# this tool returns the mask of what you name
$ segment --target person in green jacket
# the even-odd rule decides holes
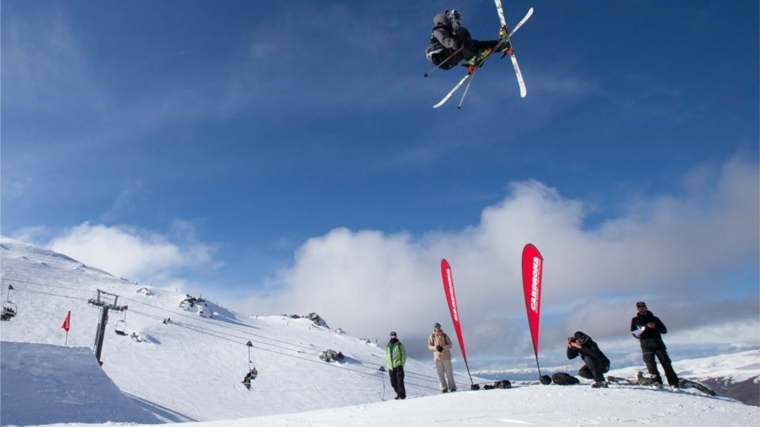
[[[395,398],[397,400],[406,398],[406,393],[404,383],[404,367],[407,357],[407,353],[402,343],[398,340],[396,332],[394,331],[390,333],[390,339],[385,349],[386,357],[386,364],[389,371],[391,386],[397,394]]]

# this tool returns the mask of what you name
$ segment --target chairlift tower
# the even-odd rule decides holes
[[[118,295],[99,290],[97,290],[97,298],[88,300],[88,304],[101,309],[101,315],[96,332],[95,345],[95,355],[98,362],[102,365],[101,359],[102,347],[105,335],[105,330],[108,319],[108,314],[109,310],[119,311],[119,312],[128,310],[128,306],[118,306]]]

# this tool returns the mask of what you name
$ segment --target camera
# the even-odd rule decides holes
[[[577,339],[573,337],[568,337],[568,341],[573,342],[577,342]]]

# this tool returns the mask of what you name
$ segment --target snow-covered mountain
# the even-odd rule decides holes
[[[329,319],[296,315],[242,316],[213,301],[213,295],[187,295],[180,290],[147,286],[119,278],[61,254],[2,237],[0,241],[3,298],[12,301],[19,313],[9,321],[0,322],[2,365],[0,423],[22,425],[60,423],[152,422],[209,422],[201,425],[308,425],[306,420],[319,420],[323,425],[364,426],[391,422],[406,425],[501,425],[508,423],[543,425],[588,424],[615,425],[634,422],[658,426],[664,416],[678,419],[661,425],[699,425],[707,419],[725,425],[758,425],[760,408],[747,406],[723,397],[713,398],[690,389],[675,393],[628,386],[594,391],[586,385],[577,387],[541,386],[517,373],[502,378],[512,380],[515,388],[440,395],[431,360],[409,360],[406,367],[407,402],[381,402],[395,397],[386,374],[378,369],[384,365],[384,342],[358,338],[328,327]],[[693,379],[722,378],[733,382],[758,381],[760,354],[757,350],[714,358],[675,362],[679,373]],[[96,304],[99,289],[101,302],[129,307],[123,312],[110,312],[99,368],[92,351],[101,310]],[[249,392],[240,381],[254,364],[259,373]],[[329,349],[343,354],[343,359],[326,361],[320,358]],[[462,391],[469,388],[470,380],[466,373],[456,375]],[[68,338],[61,326],[68,311],[72,311]],[[635,368],[613,372],[620,376],[634,376]],[[473,378],[476,383],[489,383],[498,378]]]
[[[212,302],[212,296],[189,296],[179,290],[159,289],[116,277],[63,255],[2,237],[0,251],[2,258],[2,288],[6,298],[8,286],[12,286],[10,298],[18,308],[18,315],[8,322],[0,322],[3,341],[64,345],[66,333],[61,326],[69,310],[71,315],[67,346],[93,348],[101,310],[89,302],[98,297],[98,290],[119,296],[115,305],[129,307],[123,312],[110,311],[101,357],[104,371],[123,392],[182,415],[170,421],[199,421],[248,417],[368,403],[395,397],[380,367],[385,365],[384,342],[368,341],[319,325],[320,321],[283,315],[245,317]],[[432,361],[410,360],[406,366],[408,394],[416,396],[439,393]],[[250,392],[240,384],[250,365],[256,367],[258,375]],[[345,357],[339,361],[326,362],[319,358],[327,350],[339,351]],[[101,299],[110,303],[109,295],[101,294]],[[167,393],[166,384],[171,384],[172,393]],[[123,328],[126,335],[116,334]]]

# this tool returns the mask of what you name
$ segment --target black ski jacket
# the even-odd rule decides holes
[[[642,349],[647,349],[651,350],[660,349],[666,349],[665,345],[661,335],[667,333],[667,328],[661,320],[650,311],[643,314],[637,314],[631,321],[631,331],[633,332],[650,323],[654,323],[656,327],[652,328],[646,327],[639,337],[633,336],[639,339]]]
[[[583,359],[590,357],[596,360],[600,365],[604,367],[602,370],[606,372],[610,365],[610,361],[599,348],[597,344],[590,337],[586,335],[586,340],[580,349],[568,346],[567,349],[567,359],[574,359],[580,354]],[[575,338],[579,338],[577,332]]]
[[[432,32],[430,43],[426,52],[438,48],[442,48],[453,51],[462,47],[468,47],[472,39],[469,31],[465,28],[460,26],[457,31],[453,30],[451,23],[446,16],[445,11],[436,15],[433,20],[435,26]]]

